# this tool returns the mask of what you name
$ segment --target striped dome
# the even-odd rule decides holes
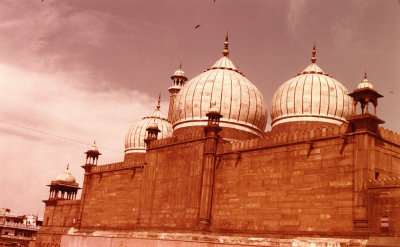
[[[208,119],[206,115],[213,104],[217,108],[222,116],[220,123],[220,127],[227,127],[252,133],[260,136],[264,132],[267,122],[267,108],[263,96],[253,83],[248,80],[242,73],[238,71],[230,59],[228,58],[227,41],[225,43],[224,56],[216,62],[213,66],[191,80],[184,86],[178,94],[175,101],[173,119],[172,119],[174,131],[180,128],[192,126],[206,126]]]
[[[125,139],[125,153],[142,153],[146,152],[146,145],[144,140],[147,138],[147,133],[146,129],[152,124],[156,123],[160,131],[158,134],[158,139],[166,138],[172,136],[172,126],[168,120],[163,117],[160,110],[158,105],[152,116],[142,118],[142,120],[135,125],[131,127]]]
[[[363,89],[367,88],[371,89],[375,91],[373,85],[368,81],[367,77],[367,73],[365,72],[364,76],[364,80],[358,84],[357,89]]]
[[[305,70],[283,84],[279,88],[274,95],[271,104],[271,111],[272,127],[283,123],[303,121],[314,121],[331,123],[336,124],[340,124],[347,121],[345,120],[352,115],[353,100],[348,94],[347,90],[341,83],[334,79],[328,74],[324,73],[321,69],[315,62],[315,48],[313,54],[312,64],[308,66]]]

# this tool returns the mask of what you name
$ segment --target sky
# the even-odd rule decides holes
[[[85,0],[56,1],[52,0],[2,0],[0,4],[0,187],[0,207],[6,207],[16,214],[44,214],[44,201],[49,195],[49,183],[70,164],[70,170],[81,186],[83,181],[84,153],[95,139],[101,152],[99,163],[117,162],[123,160],[124,138],[130,127],[143,117],[151,114],[156,107],[158,94],[162,95],[161,111],[167,116],[169,98],[168,87],[172,85],[170,77],[180,64],[190,80],[221,58],[225,36],[229,31],[230,59],[262,93],[269,108],[273,94],[279,86],[309,65],[313,42],[317,44],[317,64],[352,92],[362,80],[365,69],[369,80],[378,92],[386,97],[379,99],[378,116],[387,122],[382,126],[400,133],[400,3],[396,0],[284,0],[280,1],[230,0],[171,0],[167,1],[139,0]]]

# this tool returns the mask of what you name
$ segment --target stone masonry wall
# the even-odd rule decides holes
[[[44,219],[44,224],[42,228],[38,231],[37,235],[36,246],[59,246],[61,239],[62,234],[68,231],[74,224],[74,219],[76,220],[78,216],[80,205],[81,200],[58,200],[55,205],[50,205],[46,206],[45,210]]]
[[[81,200],[60,200],[53,206],[50,205],[45,207],[44,222],[44,226],[49,227],[49,226],[60,227],[69,227],[73,225],[73,221],[77,219],[80,204]]]
[[[81,228],[98,229],[131,229],[136,227],[138,215],[139,201],[141,187],[143,179],[143,168],[123,167],[119,169],[116,164],[114,170],[112,165],[108,167],[98,166],[94,172],[100,172],[89,175],[89,179],[82,213]]]
[[[352,200],[353,196],[353,138],[347,137],[346,141],[338,136],[337,138],[295,144],[260,147],[253,150],[247,149],[221,156],[220,161],[217,160],[217,168],[215,174],[214,195],[212,213],[212,229],[218,231],[298,233],[345,234],[353,232]]]
[[[368,185],[368,208],[369,230],[375,235],[381,235],[400,236],[400,149],[399,134],[380,128],[381,136],[385,140],[377,139],[375,141],[375,148],[374,155],[375,161],[371,171],[373,179],[370,179]]]
[[[142,195],[141,226],[145,228],[154,228],[161,229],[165,228],[180,229],[194,229],[197,223],[198,211],[200,192],[204,145],[203,141],[199,140],[160,148],[153,149],[148,152],[148,158],[144,173],[144,183],[142,187]]]

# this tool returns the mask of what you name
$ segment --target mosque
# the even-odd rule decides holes
[[[170,101],[167,119],[161,114],[160,99],[154,111],[131,128],[126,135],[124,161],[99,166],[98,161],[101,154],[95,144],[87,151],[82,188],[78,184],[68,169],[51,181],[49,198],[45,200],[45,210],[43,226],[38,233],[36,247],[116,246],[186,246],[190,247],[267,246],[400,246],[400,135],[378,126],[385,122],[377,116],[378,99],[382,97],[369,81],[366,73],[357,87],[351,92],[317,65],[315,43],[312,52],[311,64],[277,88],[270,104],[271,130],[265,132],[268,117],[265,99],[256,86],[237,69],[229,57],[228,34],[224,43],[223,56],[213,65],[189,81],[181,67],[171,76]],[[81,198],[77,198],[77,192],[81,189]]]

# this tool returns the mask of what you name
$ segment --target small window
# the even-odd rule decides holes
[[[379,179],[380,173],[379,172],[375,172],[375,180]]]

